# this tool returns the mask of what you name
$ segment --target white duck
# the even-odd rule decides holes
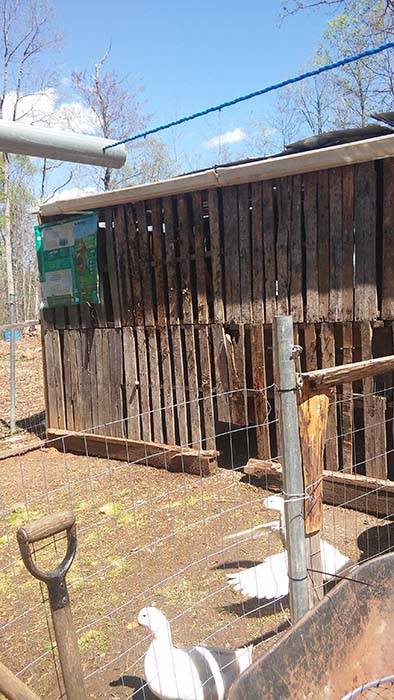
[[[287,552],[283,551],[268,557],[259,565],[234,574],[227,574],[228,583],[246,597],[270,600],[278,599],[288,594]],[[321,548],[322,565],[324,573],[323,579],[326,581],[352,562],[332,545],[322,538],[320,542]],[[284,514],[284,499],[280,496],[270,496],[264,500],[264,506],[268,509],[280,511],[280,520],[269,524],[270,529],[280,532],[282,542],[286,547],[286,528]]]
[[[151,691],[162,700],[224,700],[233,681],[252,663],[252,646],[234,650],[223,648],[209,648],[200,646],[188,648],[177,648],[173,646],[169,621],[161,611],[152,607],[146,607],[139,612],[138,623],[152,632],[153,638],[145,658],[144,667],[147,684]]]

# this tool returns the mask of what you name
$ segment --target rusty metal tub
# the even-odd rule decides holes
[[[362,684],[394,673],[394,552],[372,560],[357,567],[350,576],[359,581],[343,581],[332,589],[319,604],[282,637],[279,643],[254,662],[232,687],[228,700],[338,700],[352,690]]]

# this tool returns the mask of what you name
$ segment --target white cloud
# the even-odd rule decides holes
[[[57,192],[44,203],[53,202],[59,200],[74,199],[85,196],[94,195],[99,193],[99,190],[97,188],[89,186],[84,187],[80,187],[76,186],[71,188],[65,189]]]
[[[225,144],[229,144],[239,142],[245,139],[246,135],[242,128],[237,128],[231,131],[227,131],[219,135],[214,137],[206,142],[204,143],[205,147],[209,149],[217,147]]]
[[[66,102],[60,102],[58,93],[51,88],[32,95],[22,96],[18,103],[17,112],[17,120],[24,124],[46,126],[65,131],[72,131],[85,134],[94,134],[98,133],[99,126],[97,118],[93,111],[78,101]],[[12,120],[16,96],[15,92],[10,92],[5,98],[3,115],[5,120]]]

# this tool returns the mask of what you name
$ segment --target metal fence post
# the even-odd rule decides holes
[[[10,327],[10,431],[13,435],[15,431],[15,404],[16,400],[15,391],[15,329],[14,325],[15,321],[15,293],[9,293],[9,305]]]
[[[294,344],[292,316],[274,316],[273,330],[276,380],[279,399],[279,422],[283,471],[283,488],[285,495],[286,545],[288,557],[289,593],[291,617],[293,623],[300,619],[309,609],[304,517],[304,501],[301,497],[304,490],[301,453],[299,436]]]

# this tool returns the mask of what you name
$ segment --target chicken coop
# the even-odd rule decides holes
[[[293,314],[296,340],[304,349],[301,358],[303,371],[393,354],[394,323],[394,135],[373,136],[362,130],[350,142],[319,145],[310,151],[301,143],[299,149],[273,157],[223,166],[163,181],[41,206],[41,222],[45,224],[95,210],[99,219],[97,246],[100,303],[83,304],[42,310],[47,426],[51,435],[93,429],[97,434],[104,425],[109,436],[215,450],[223,426],[248,427],[253,454],[266,461],[278,452],[275,422],[266,418],[275,409],[273,383],[272,321],[275,314]],[[378,393],[389,386],[387,374],[383,379],[368,379],[338,389],[347,400],[334,402],[329,412],[326,469],[352,471],[355,463],[366,461],[367,476],[394,479],[393,438],[393,392]]]

